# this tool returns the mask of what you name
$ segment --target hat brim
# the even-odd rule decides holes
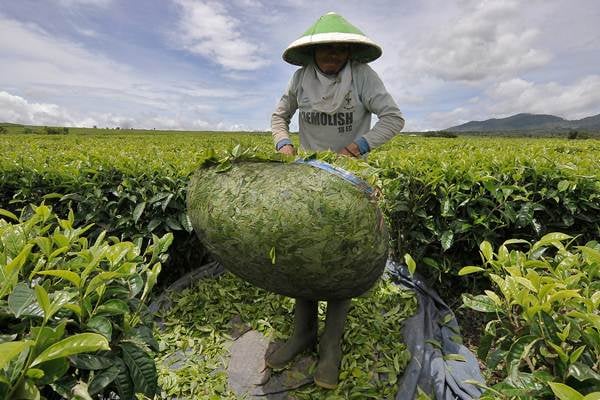
[[[380,46],[365,36],[360,34],[332,32],[333,33],[322,33],[308,36],[304,36],[291,43],[283,54],[283,59],[288,63],[300,66],[304,66],[312,62],[313,56],[312,50],[315,45],[324,44],[340,43],[349,44],[351,47],[351,59],[361,62],[366,63],[372,62],[382,55],[382,50]]]

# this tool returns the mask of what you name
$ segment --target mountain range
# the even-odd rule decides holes
[[[577,120],[568,120],[554,115],[521,113],[505,118],[495,118],[482,121],[472,121],[445,129],[444,131],[453,132],[488,132],[511,131],[547,131],[551,132],[566,131],[575,131],[596,132],[600,131],[600,114]]]

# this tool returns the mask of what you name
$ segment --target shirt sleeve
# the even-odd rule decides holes
[[[403,129],[405,121],[400,110],[392,97],[387,91],[383,83],[375,71],[372,70],[368,65],[364,65],[364,76],[362,82],[361,100],[367,109],[378,117],[378,121],[369,132],[363,135],[371,150],[384,144]]]
[[[286,140],[291,143],[289,136],[289,127],[291,119],[298,107],[296,95],[296,88],[300,73],[301,70],[298,70],[291,79],[285,92],[281,98],[271,118],[271,125],[273,141],[276,147],[281,143],[287,143]]]

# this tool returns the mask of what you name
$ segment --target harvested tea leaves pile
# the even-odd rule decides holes
[[[292,333],[293,299],[259,289],[228,272],[218,277],[200,280],[195,287],[172,295],[173,307],[162,317],[164,321],[163,331],[156,331],[161,350],[156,356],[162,398],[209,399],[239,399],[227,386],[228,346],[231,342],[232,326],[231,321],[242,321],[252,329],[260,332],[272,341],[286,339]],[[413,292],[402,289],[387,280],[380,280],[373,289],[362,296],[352,300],[352,307],[347,320],[343,344],[344,355],[341,363],[340,384],[336,390],[328,391],[311,384],[290,393],[289,399],[329,399],[368,398],[379,399],[394,398],[397,388],[397,378],[402,372],[410,357],[402,340],[401,328],[404,320],[416,313],[416,301]],[[321,302],[319,311],[321,332],[324,324],[325,303]]]
[[[224,173],[218,167],[198,170],[191,179],[188,192],[188,214],[195,231],[205,245],[224,267],[258,286],[287,296],[314,299],[340,299],[354,297],[369,288],[382,273],[387,257],[388,236],[383,226],[382,216],[376,202],[353,184],[325,170],[307,164],[268,162],[233,162]]]

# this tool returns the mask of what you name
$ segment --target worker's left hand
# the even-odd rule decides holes
[[[353,142],[352,143],[343,148],[339,151],[339,154],[357,158],[361,156],[360,150],[357,144]]]

